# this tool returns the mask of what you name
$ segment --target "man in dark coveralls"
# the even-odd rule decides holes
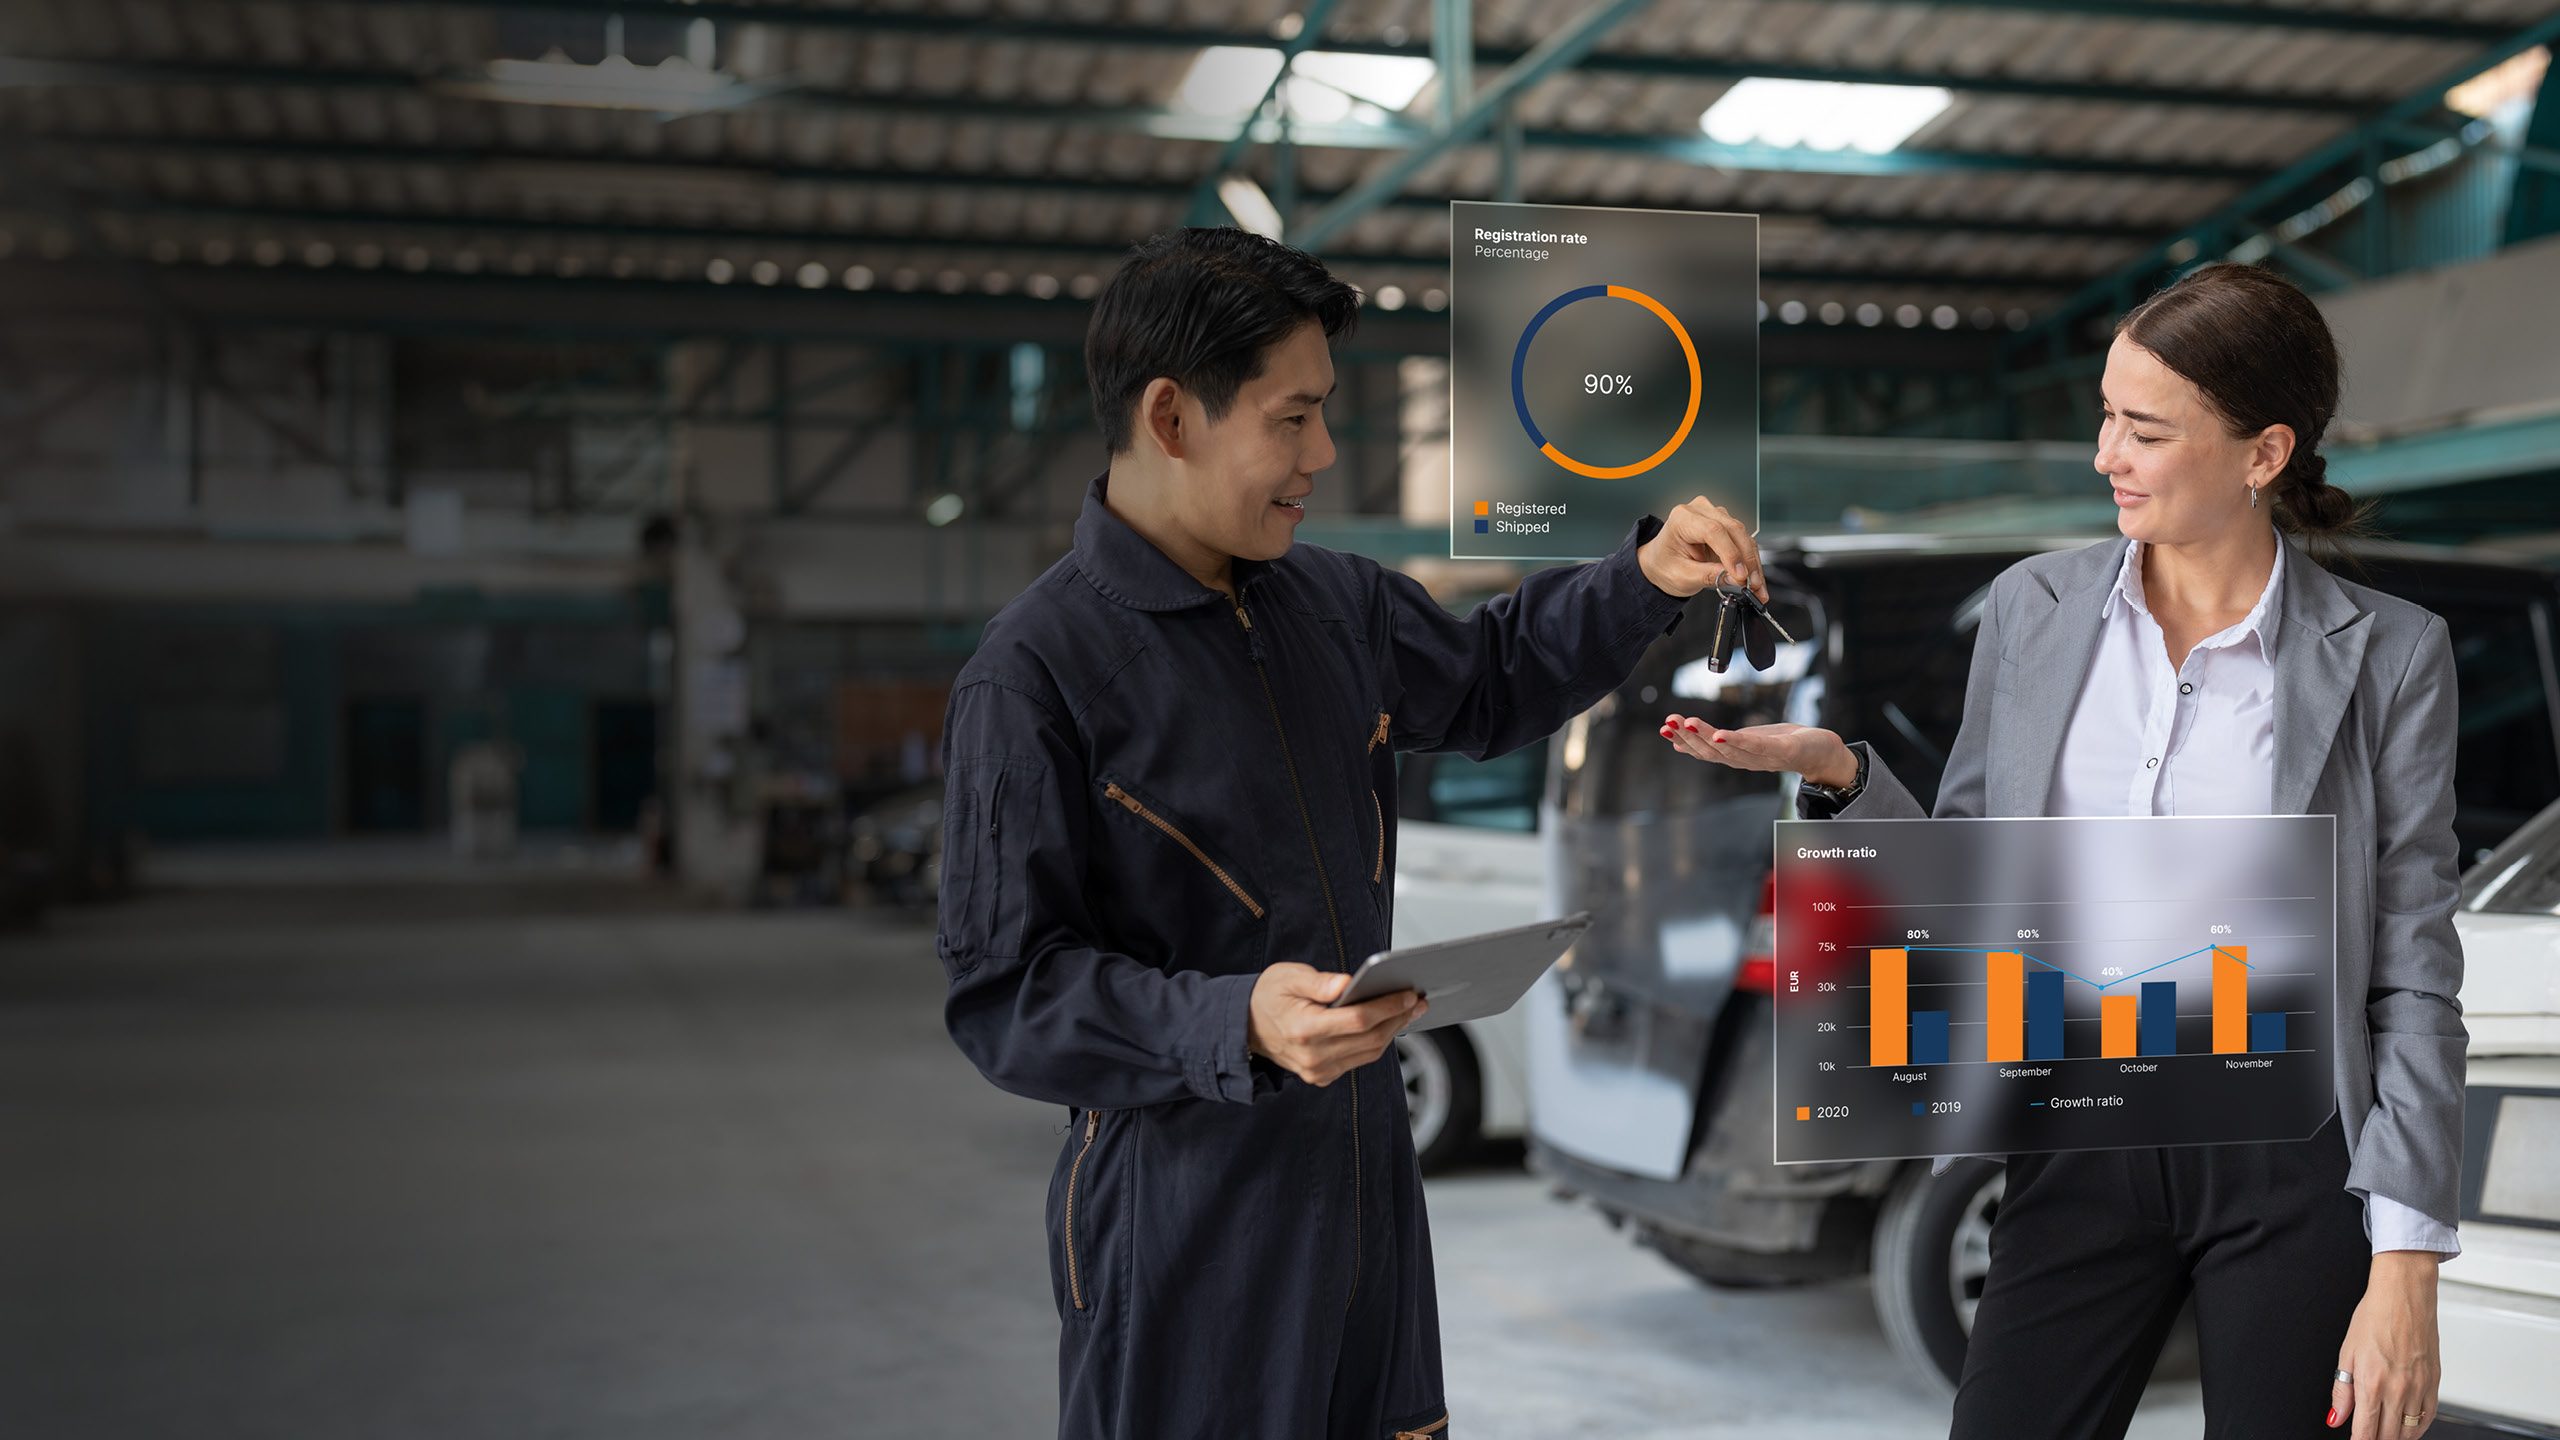
[[[1097,302],[1086,343],[1096,414],[1111,460],[1085,499],[1070,552],[991,622],[950,699],[939,951],[949,977],[946,1023],[961,1048],[998,1087],[1070,1108],[1046,1209],[1052,1281],[1062,1324],[1059,1434],[1079,1440],[1371,1440],[1448,1434],[1427,1223],[1392,1037],[1427,1008],[1410,993],[1327,1009],[1360,959],[1389,945],[1398,750],[1499,755],[1540,738],[1613,689],[1699,590],[1722,582],[1761,587],[1759,554],[1741,524],[1703,499],[1643,523],[1604,561],[1541,573],[1459,619],[1407,577],[1366,560],[1292,542],[1315,476],[1335,460],[1322,409],[1335,380],[1330,351],[1355,325],[1357,296],[1309,256],[1240,231],[1192,229],[1141,244]]]

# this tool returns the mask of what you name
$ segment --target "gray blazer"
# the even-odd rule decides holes
[[[2457,999],[2464,959],[2451,921],[2457,898],[2457,843],[2451,826],[2458,694],[2446,624],[2427,610],[2338,578],[2297,554],[2286,564],[2281,626],[2275,640],[2274,814],[2335,814],[2339,834],[2336,1087],[2351,1164],[2348,1189],[2389,1197],[2450,1226],[2457,1221],[2466,1036]],[[2100,638],[2103,607],[2130,543],[2121,537],[2082,549],[2028,558],[1995,580],[1980,622],[1960,731],[1942,781],[1935,814],[1942,817],[2045,815],[2062,744]],[[1920,818],[1924,810],[1872,752],[1867,785],[1839,818]]]

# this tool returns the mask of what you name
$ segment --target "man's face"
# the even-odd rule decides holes
[[[1322,408],[1336,381],[1330,351],[1321,328],[1310,321],[1268,348],[1262,373],[1242,386],[1227,413],[1213,424],[1189,395],[1180,397],[1186,481],[1176,501],[1179,521],[1195,542],[1212,551],[1243,559],[1274,560],[1288,552],[1316,473],[1332,464],[1336,456]]]

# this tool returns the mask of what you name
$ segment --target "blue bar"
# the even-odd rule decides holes
[[[2176,1055],[2177,982],[2146,982],[2141,984],[2137,1036],[2137,1053],[2144,1056]]]
[[[1949,1049],[1949,1011],[1915,1011],[1910,1014],[1911,1037],[1910,1063],[1916,1066],[1948,1063]]]
[[[2249,1049],[2253,1053],[2278,1053],[2287,1049],[2286,1016],[2283,1012],[2256,1013],[2250,1017]]]
[[[2027,1043],[2026,1058],[2031,1061],[2048,1061],[2064,1059],[2064,974],[2057,970],[2030,970],[2026,976]]]

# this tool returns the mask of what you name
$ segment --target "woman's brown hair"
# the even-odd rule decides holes
[[[2365,532],[2363,512],[2346,492],[2326,481],[2326,461],[2317,450],[2339,402],[2341,367],[2335,341],[2319,310],[2299,288],[2269,271],[2232,262],[2204,266],[2154,295],[2118,321],[2117,331],[2196,386],[2235,437],[2249,438],[2278,423],[2292,429],[2296,442],[2287,468],[2267,487],[2278,523],[2317,542]]]

